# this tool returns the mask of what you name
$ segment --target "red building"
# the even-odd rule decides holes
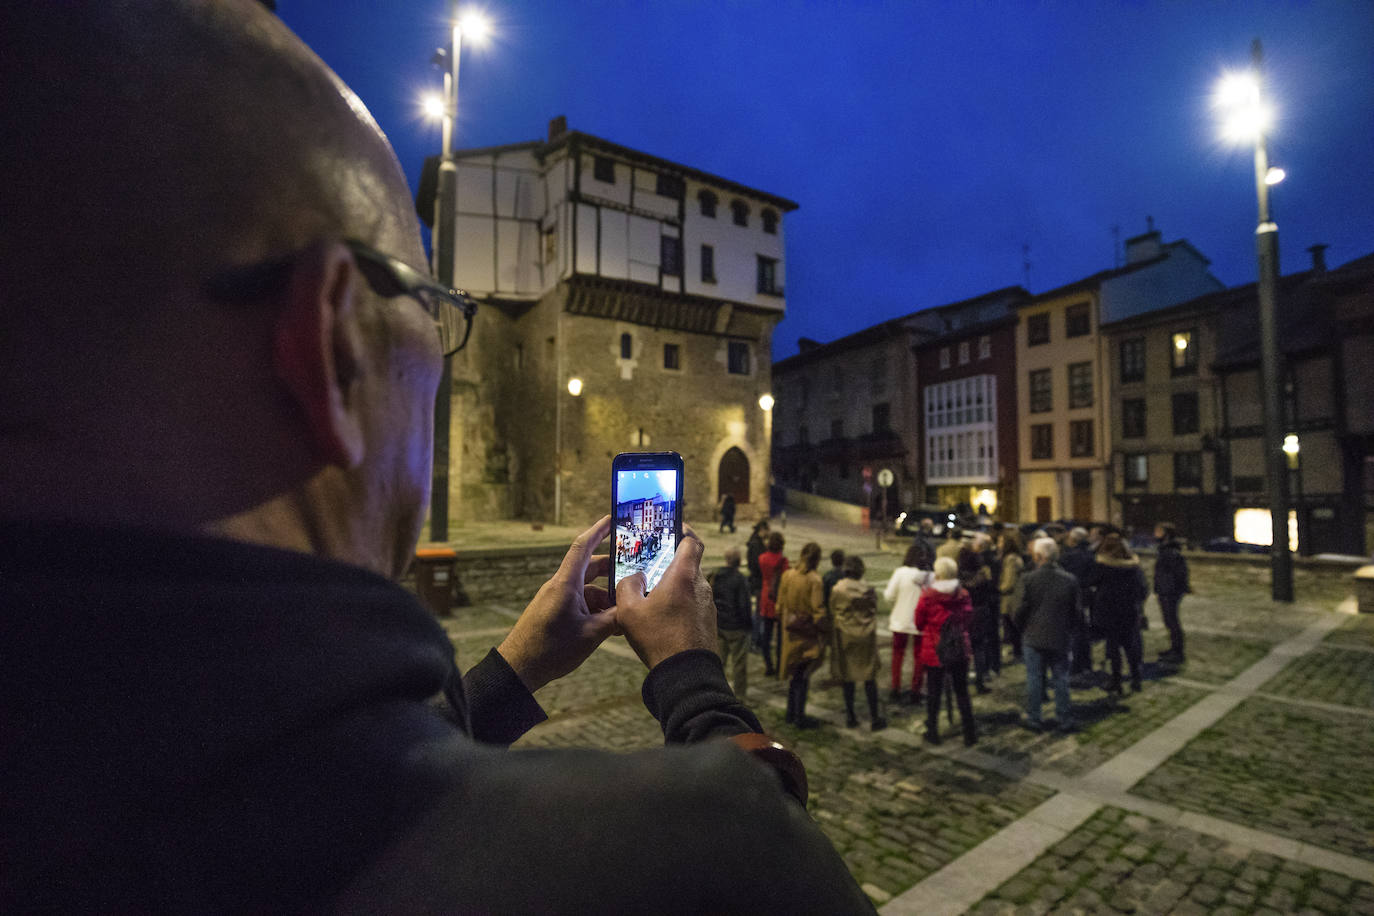
[[[947,332],[916,345],[918,421],[921,441],[918,475],[925,483],[924,503],[949,507],[964,506],[975,512],[981,507],[1003,521],[1016,520],[1018,471],[1016,365],[1017,305],[1031,298],[1023,288],[1013,287],[981,298],[997,297],[1006,303],[1006,313],[987,318],[987,310],[979,310],[977,321],[962,323],[952,314]]]

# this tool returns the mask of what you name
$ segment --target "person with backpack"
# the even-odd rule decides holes
[[[877,597],[875,589],[862,578],[866,568],[861,556],[850,554],[845,560],[843,577],[834,587],[831,593],[832,614],[838,634],[839,657],[848,728],[859,725],[854,708],[856,683],[863,682],[871,717],[871,729],[876,732],[888,727],[880,709],[877,691],[878,656],[876,640],[876,621]]]
[[[943,692],[947,689],[952,692],[959,708],[964,744],[969,747],[977,741],[977,735],[968,688],[968,668],[972,650],[968,632],[973,620],[973,605],[967,589],[960,585],[958,562],[951,557],[938,557],[934,564],[934,581],[923,590],[915,611],[915,622],[922,635],[921,659],[927,673],[927,721],[923,740],[930,744],[940,744],[938,719]]]
[[[748,643],[751,630],[751,604],[747,581],[739,569],[741,556],[739,548],[732,546],[724,551],[725,565],[708,577],[717,614],[719,652],[732,689],[738,699],[746,701]]]
[[[916,537],[908,548],[902,565],[895,569],[885,588],[884,597],[892,606],[889,623],[892,641],[890,702],[898,702],[901,698],[901,675],[908,644],[912,647],[913,665],[909,703],[919,704],[922,699],[923,667],[920,658],[921,637],[915,624],[915,609],[922,590],[933,581],[932,566],[935,553],[923,539]]]
[[[765,664],[765,676],[774,676],[778,673],[773,660],[774,636],[777,624],[776,602],[779,583],[783,572],[789,568],[788,560],[783,554],[785,539],[780,530],[768,534],[767,548],[759,557],[759,565],[762,582],[759,604],[759,614],[762,624],[762,643],[761,648]],[[778,650],[780,655],[781,649],[780,644]]]

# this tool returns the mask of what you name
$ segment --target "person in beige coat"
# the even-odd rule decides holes
[[[1014,659],[1020,660],[1022,654],[1020,634],[1012,620],[1021,599],[1021,582],[1024,571],[1023,544],[1019,532],[1007,529],[1001,536],[999,547],[1001,566],[999,589],[1001,597],[1001,616],[1006,641],[1012,644]]]
[[[817,570],[821,555],[820,545],[810,541],[802,549],[798,565],[782,572],[776,602],[777,613],[781,626],[781,644],[778,672],[783,679],[789,677],[787,721],[801,728],[815,727],[820,722],[804,713],[811,674],[820,667],[830,627],[830,622],[824,599],[823,581]]]
[[[880,713],[876,683],[879,665],[876,637],[877,594],[874,588],[863,579],[865,564],[859,556],[851,555],[845,559],[844,575],[831,591],[830,607],[838,632],[839,661],[849,728],[859,724],[854,709],[856,683],[863,681],[871,716],[871,725],[873,732],[887,727],[887,721]]]

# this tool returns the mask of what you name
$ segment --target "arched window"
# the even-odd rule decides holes
[[[740,226],[748,226],[749,205],[742,200],[736,199],[731,204],[734,224]]]
[[[699,192],[698,197],[701,215],[710,218],[715,218],[718,199],[716,194],[709,190],[704,189]]]

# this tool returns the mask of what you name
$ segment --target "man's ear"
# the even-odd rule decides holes
[[[290,280],[274,330],[273,355],[275,372],[302,411],[307,424],[313,455],[325,463],[347,469],[360,464],[364,453],[360,399],[355,391],[361,362],[361,334],[358,322],[356,295],[361,278],[350,250],[339,242],[318,242],[305,250],[294,260]]]

